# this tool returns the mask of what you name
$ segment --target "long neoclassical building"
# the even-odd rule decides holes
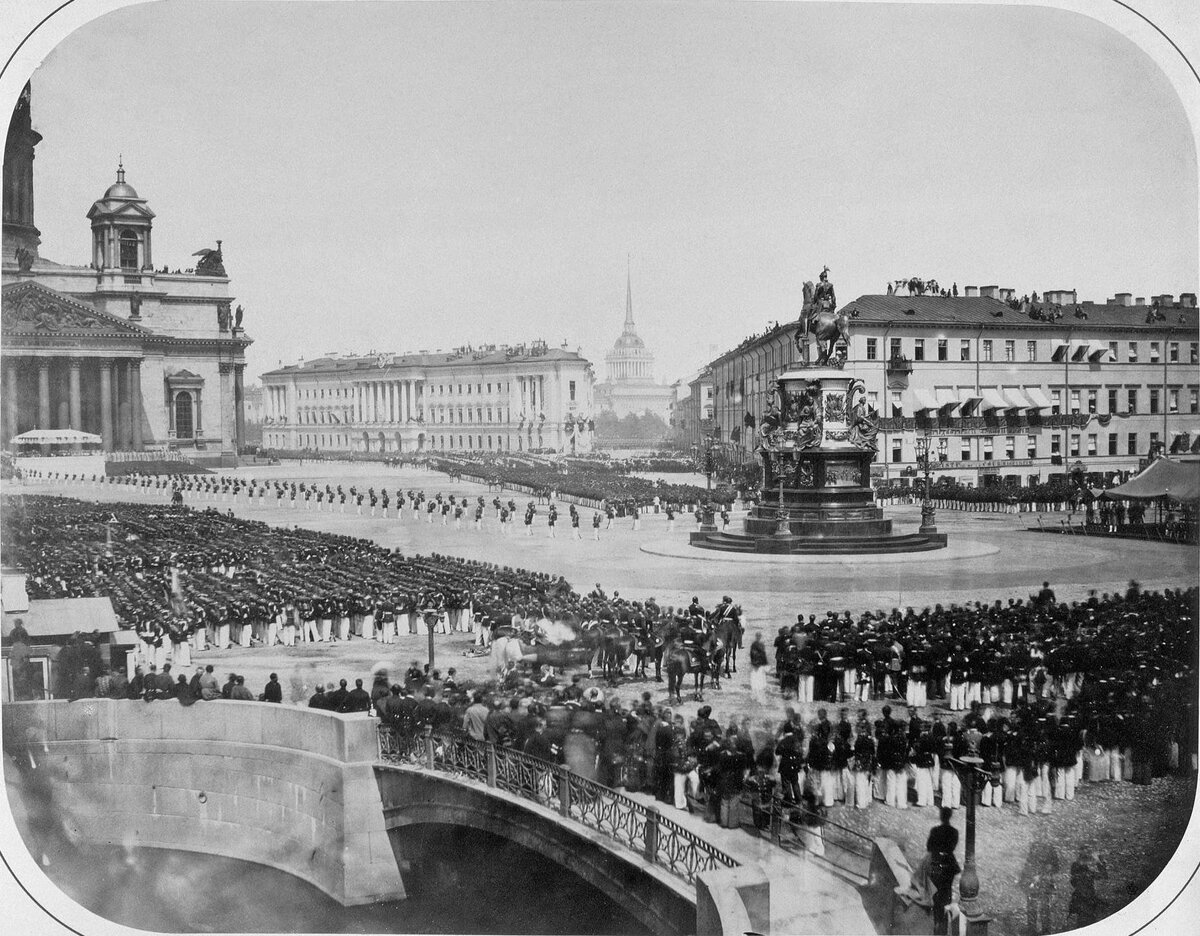
[[[153,212],[118,167],[115,180],[87,212],[91,230],[89,264],[70,266],[41,257],[34,215],[33,159],[41,135],[33,130],[28,84],[13,112],[7,134],[3,168],[4,191],[2,285],[3,444],[29,429],[76,429],[102,436],[105,451],[181,450],[197,461],[231,464],[244,440],[243,401],[244,349],[251,343],[241,326],[242,309],[234,310],[219,244],[188,271],[155,269],[152,244]]]
[[[527,345],[460,348],[450,352],[332,356],[286,366],[263,374],[263,441],[267,448],[332,452],[514,452],[540,450],[584,453],[593,449],[593,366],[577,352],[536,341]]]

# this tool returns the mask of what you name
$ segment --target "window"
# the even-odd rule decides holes
[[[1037,457],[1037,435],[1032,434],[1027,436],[1027,443],[1026,458],[1033,459]]]
[[[983,447],[982,460],[993,460],[993,438],[989,436],[982,439]]]
[[[1005,439],[1005,458],[1012,461],[1016,456],[1016,438],[1013,436],[1007,436]]]
[[[919,361],[925,360],[925,342],[924,338],[914,339],[914,360]]]
[[[1096,456],[1098,451],[1098,436],[1095,434],[1089,434],[1087,437],[1087,456]]]
[[[891,396],[891,414],[893,418],[899,418],[903,417],[902,395],[900,391],[892,391]]]
[[[572,379],[569,383],[569,400],[573,403],[576,399],[576,382]],[[490,384],[489,386],[489,393],[490,391]]]
[[[1168,413],[1179,413],[1179,388],[1170,388],[1167,393],[1168,409]]]
[[[1200,363],[1200,342],[1191,342],[1189,354],[1190,356],[1190,363],[1195,364]]]
[[[1138,451],[1137,434],[1133,432],[1129,432],[1127,439],[1127,455],[1137,455]]]
[[[1051,411],[1052,415],[1058,415],[1061,413],[1062,393],[1059,389],[1055,389],[1051,391]]]
[[[1071,408],[1070,412],[1077,415],[1080,411],[1080,390],[1070,390],[1070,404]]]
[[[487,385],[487,393],[490,395],[492,392],[492,384],[489,382]],[[490,439],[489,441],[489,448],[490,446]]]
[[[1172,363],[1178,363],[1179,359],[1180,343],[1176,341],[1169,342],[1169,361]]]
[[[1088,414],[1096,414],[1098,410],[1098,391],[1095,389],[1089,389],[1087,392],[1087,398]]]
[[[1038,360],[1037,353],[1037,344],[1036,340],[1029,340],[1026,342],[1027,352],[1027,360],[1030,362],[1035,362]]]
[[[1127,389],[1127,409],[1129,414],[1136,414],[1137,410],[1137,389],[1132,387]]]
[[[970,339],[962,339],[960,342],[960,361],[971,361],[970,348]]]
[[[1158,414],[1160,411],[1160,389],[1157,387],[1151,387],[1149,390],[1149,410],[1150,414]]]
[[[948,343],[947,339],[938,339],[938,361],[948,361]]]
[[[1149,348],[1149,359],[1151,363],[1158,363],[1160,358],[1160,342],[1155,341],[1150,343]]]
[[[1061,445],[1062,437],[1060,433],[1055,433],[1051,435],[1051,445],[1050,450],[1052,456],[1057,455],[1061,455]]]
[[[898,463],[902,461],[902,441],[899,439],[893,439],[892,444],[891,459],[893,463]]]
[[[1006,362],[1015,362],[1015,340],[1005,339],[1004,358]]]
[[[984,339],[982,342],[982,349],[981,360],[987,362],[993,361],[993,341],[990,339]]]
[[[1200,388],[1193,387],[1189,389],[1189,412],[1192,414],[1200,413]]]
[[[1108,439],[1108,454],[1111,456],[1115,456],[1119,454],[1118,449],[1118,437],[1117,433],[1110,433]]]
[[[1157,451],[1159,444],[1159,432],[1150,432],[1149,437],[1148,454],[1152,455]]]
[[[867,395],[869,409],[875,412],[878,412],[878,392],[874,391],[870,391]]]
[[[866,340],[866,360],[877,360],[877,339],[869,336]]]
[[[1109,341],[1109,350],[1107,360],[1114,362],[1118,361],[1119,354],[1118,345],[1120,344],[1116,341]]]
[[[946,463],[949,459],[948,449],[949,445],[949,441],[948,437],[943,436],[938,438],[937,451],[937,459],[939,463]]]
[[[138,270],[138,235],[132,230],[126,229],[121,232],[119,245],[120,259],[120,268],[127,270]]]
[[[971,440],[967,436],[960,439],[960,455],[962,461],[968,461],[972,459],[972,453]]]
[[[889,353],[891,359],[902,357],[902,339],[897,337],[890,338],[890,349]]]
[[[1071,434],[1070,439],[1070,457],[1077,458],[1080,456],[1081,446],[1081,436],[1078,434]]]
[[[1116,388],[1108,388],[1108,414],[1116,414],[1118,410],[1118,392]]]
[[[1138,361],[1138,349],[1136,341],[1130,341],[1128,344],[1128,362],[1135,363]]]

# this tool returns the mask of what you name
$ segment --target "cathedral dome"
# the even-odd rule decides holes
[[[634,349],[645,349],[644,341],[636,333],[624,332],[616,341],[613,346],[613,350]]]

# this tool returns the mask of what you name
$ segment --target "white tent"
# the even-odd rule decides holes
[[[34,429],[26,432],[12,438],[9,444],[18,445],[99,445],[103,443],[102,436],[71,429],[39,430]]]

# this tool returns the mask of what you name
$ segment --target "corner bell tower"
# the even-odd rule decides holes
[[[34,201],[33,170],[34,148],[43,138],[31,128],[31,86],[27,81],[13,111],[8,128],[3,161],[3,238],[2,257],[5,264],[20,263],[25,270],[37,258],[41,235],[34,222]]]
[[[151,228],[154,214],[132,186],[126,182],[123,163],[119,162],[115,181],[87,213],[93,233],[93,247],[92,262],[103,285],[108,280],[114,285],[118,283],[140,282],[140,274],[152,275]]]

